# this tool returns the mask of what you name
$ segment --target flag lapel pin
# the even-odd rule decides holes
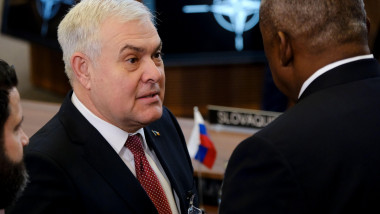
[[[160,136],[160,133],[158,131],[152,130],[152,133],[156,136]]]

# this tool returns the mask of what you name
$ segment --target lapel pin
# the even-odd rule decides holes
[[[158,131],[152,130],[152,133],[156,136],[160,136],[160,133]]]

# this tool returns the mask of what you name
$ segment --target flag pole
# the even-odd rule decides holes
[[[201,163],[199,161],[195,161],[197,162],[197,168],[198,168],[197,172],[198,182],[198,186],[199,202],[200,208],[203,209],[203,191],[202,178],[201,167]]]

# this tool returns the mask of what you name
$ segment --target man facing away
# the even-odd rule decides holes
[[[220,213],[292,213],[320,213],[379,213],[380,179],[380,66],[370,53],[368,46],[368,24],[362,0],[262,0],[260,12],[260,28],[262,33],[265,52],[276,84],[281,91],[297,103],[261,131],[242,142],[232,154],[226,171],[221,200]]]
[[[58,39],[63,51],[63,58],[67,75],[74,90],[68,94],[59,111],[46,125],[33,136],[26,152],[25,162],[30,176],[30,182],[23,195],[9,213],[81,213],[105,213],[109,214],[124,213],[186,213],[192,197],[197,195],[193,177],[193,170],[182,131],[174,116],[163,105],[165,86],[164,65],[161,56],[162,42],[153,23],[150,11],[140,2],[132,0],[83,0],[72,8],[64,18],[58,28]],[[198,204],[196,196],[193,204]]]
[[[28,144],[29,140],[22,128],[23,114],[20,102],[20,96],[16,87],[18,82],[14,67],[9,66],[7,62],[0,60],[0,141],[0,213],[3,213],[3,209],[10,205],[22,192],[27,182],[28,177],[23,160],[23,147]]]

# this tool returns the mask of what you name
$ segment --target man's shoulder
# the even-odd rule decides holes
[[[62,124],[59,120],[57,115],[56,115],[49,121],[30,138],[30,140],[29,144],[26,148],[25,150],[26,154],[27,154],[34,151],[41,152],[53,152],[54,154],[54,150],[58,150],[55,152],[59,153],[59,150],[61,150],[63,146],[68,140],[68,136]]]

